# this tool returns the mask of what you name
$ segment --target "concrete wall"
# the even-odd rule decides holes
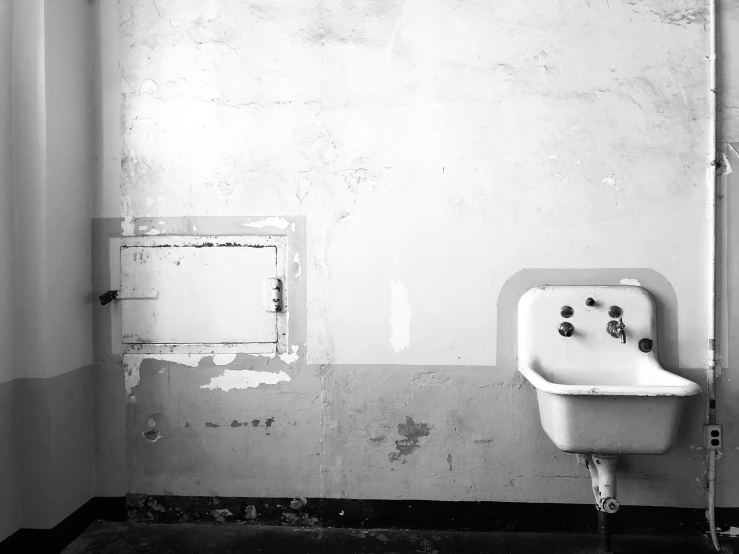
[[[91,149],[90,7],[85,0],[52,1],[20,0],[2,3],[0,10],[0,233],[0,303],[0,349],[3,361],[0,371],[0,409],[2,413],[0,440],[6,446],[0,459],[0,485],[5,492],[0,501],[0,541],[18,528],[51,528],[92,497],[94,489],[91,305],[90,181]]]
[[[13,2],[2,2],[0,6],[0,260],[13,260],[14,240],[13,141],[13,63],[12,59],[13,23]],[[3,362],[0,366],[0,439],[6,445],[17,445],[14,429],[16,420],[15,387],[13,380],[17,369],[15,363],[13,292],[14,288],[14,271],[13,264],[3,262],[0,266],[0,352]],[[16,448],[5,448],[0,451],[0,490],[5,491],[0,497],[0,541],[21,526],[20,493],[17,477],[19,470],[19,461]]]
[[[19,406],[16,421],[18,444],[21,455],[20,483],[22,487],[23,528],[50,529],[94,496],[94,425],[93,418],[94,378],[92,365],[77,369],[46,378],[20,379],[16,381],[16,398]]]
[[[478,3],[393,1],[250,3],[129,0],[117,6],[96,3],[99,60],[95,84],[98,115],[97,160],[95,294],[110,286],[108,237],[121,233],[202,233],[242,228],[263,216],[305,216],[306,341],[294,363],[240,356],[224,367],[211,360],[143,359],[126,365],[136,402],[128,404],[126,445],[121,437],[124,361],[111,355],[110,312],[96,307],[96,359],[103,361],[98,393],[99,440],[98,492],[246,496],[311,496],[590,503],[588,472],[555,448],[541,431],[532,388],[515,373],[515,303],[526,287],[546,283],[641,283],[656,295],[665,327],[663,362],[670,369],[702,384],[706,339],[706,248],[707,84],[705,7],[696,3],[603,1]],[[621,500],[628,504],[699,506],[704,505],[703,396],[688,401],[677,445],[668,457],[628,457],[622,464]],[[736,477],[736,407],[725,401],[718,412],[727,432],[718,490],[720,506],[739,506],[739,481]],[[237,390],[207,387],[226,370],[288,371],[290,383]],[[737,393],[725,340],[720,394],[728,399]],[[730,322],[739,306],[725,295],[723,307]],[[128,482],[120,478],[127,450]]]
[[[14,51],[14,155],[17,299],[19,322],[16,336],[19,365],[24,367],[22,375],[30,377],[48,377],[87,365],[91,362],[90,231],[91,196],[90,191],[91,140],[90,89],[90,52],[89,7],[85,1],[39,2],[15,2]]]
[[[45,5],[46,158],[47,292],[44,321],[50,329],[47,345],[49,360],[44,369],[30,374],[47,377],[89,365],[92,360],[91,311],[91,168],[92,164],[91,73],[91,22],[89,1],[85,0],[47,1]]]
[[[0,7],[0,259],[7,260],[13,258],[14,238],[14,227],[13,154],[13,62],[12,58],[13,24],[13,2],[4,2]],[[13,264],[3,264],[0,268],[0,351],[4,359],[14,359],[13,314]],[[15,364],[1,364],[0,369],[0,382],[10,379],[14,376]]]
[[[718,82],[719,88],[719,117],[720,145],[725,149],[725,144],[739,141],[739,106],[736,101],[739,94],[739,69],[738,62],[739,50],[739,5],[731,0],[722,0],[719,4],[719,24],[718,44],[720,53],[719,64],[720,69]]]

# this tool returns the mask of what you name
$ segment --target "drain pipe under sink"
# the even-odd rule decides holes
[[[599,552],[604,554],[611,553],[611,540],[610,521],[611,515],[618,511],[619,505],[616,497],[617,493],[616,482],[616,468],[618,460],[616,456],[601,456],[590,454],[586,455],[578,455],[578,459],[586,466],[590,473],[593,493],[598,515]]]

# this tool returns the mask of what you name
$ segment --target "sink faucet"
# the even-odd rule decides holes
[[[616,338],[620,338],[622,344],[626,344],[626,340],[625,325],[620,317],[618,321],[612,320],[607,325],[607,331],[612,337]]]

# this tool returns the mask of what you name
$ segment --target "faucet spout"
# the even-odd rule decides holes
[[[621,317],[618,321],[614,320],[610,321],[607,325],[607,331],[611,336],[615,338],[620,339],[622,344],[626,344],[626,340],[625,325]]]

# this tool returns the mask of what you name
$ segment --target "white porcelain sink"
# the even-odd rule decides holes
[[[700,394],[700,386],[662,368],[659,361],[655,303],[648,290],[635,286],[542,286],[528,290],[520,299],[518,318],[518,369],[536,389],[542,426],[547,434],[560,449],[575,453],[609,455],[630,454],[663,454],[674,444],[685,397]],[[608,323],[620,319],[608,314],[612,306],[620,308],[626,343],[608,332]],[[572,326],[572,336],[566,336],[570,330],[565,326],[561,335],[559,328],[563,322]],[[563,307],[571,307],[573,314],[564,318],[568,311]]]

